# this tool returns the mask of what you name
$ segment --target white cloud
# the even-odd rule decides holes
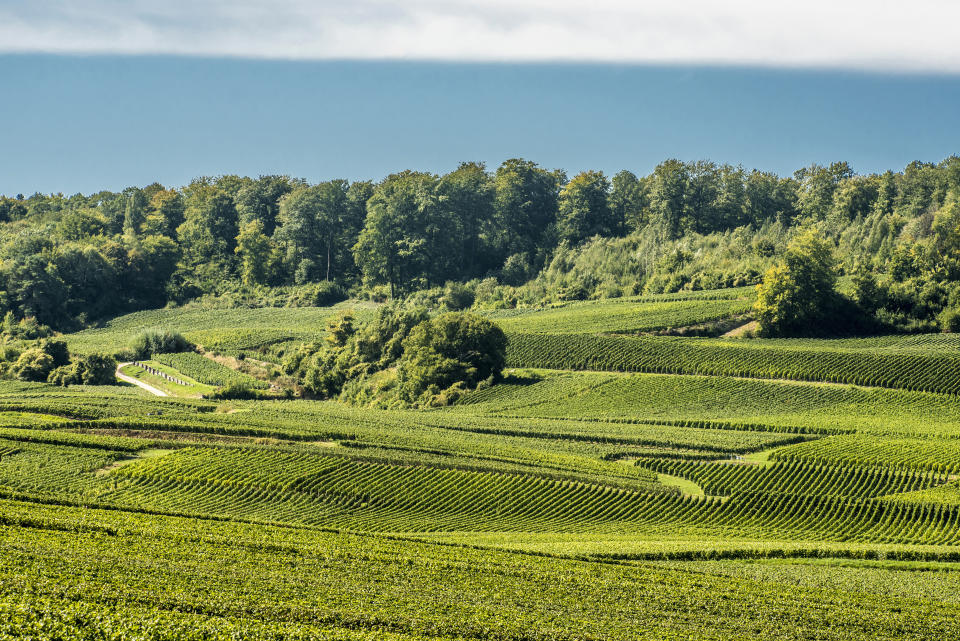
[[[956,38],[956,25],[960,24],[960,4],[954,0],[807,0],[787,3],[774,0],[676,0],[672,2],[640,0],[345,0],[0,0],[0,52],[166,54],[295,59],[396,59],[478,61],[557,61],[730,64],[960,72],[960,38]]]

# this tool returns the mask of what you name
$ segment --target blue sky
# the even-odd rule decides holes
[[[158,182],[178,186],[198,175],[286,173],[317,181],[336,177],[377,179],[404,167],[443,172],[466,160],[485,160],[491,168],[508,157],[525,157],[551,168],[650,171],[663,158],[708,159],[788,174],[803,165],[846,159],[862,173],[898,168],[915,159],[937,161],[960,150],[960,38],[939,36],[960,17],[954,2],[919,0],[909,13],[888,2],[808,2],[804,12],[786,11],[752,0],[712,3],[694,0],[679,14],[654,3],[597,0],[587,15],[567,0],[491,0],[487,3],[369,0],[352,2],[175,0],[160,5],[133,0],[0,0],[0,122],[4,122],[0,160],[0,193],[85,192]]]

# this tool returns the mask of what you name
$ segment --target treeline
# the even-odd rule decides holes
[[[757,283],[797,229],[814,227],[836,245],[841,272],[875,274],[875,309],[907,324],[931,319],[949,304],[960,275],[956,254],[960,245],[960,157],[937,163],[912,163],[899,173],[858,175],[845,163],[807,167],[790,177],[709,162],[664,161],[647,177],[622,170],[611,178],[592,170],[571,177],[521,159],[509,159],[492,172],[481,163],[465,163],[445,176],[405,170],[377,182],[333,180],[316,184],[284,176],[201,178],[178,190],[158,185],[92,194],[0,197],[0,309],[62,330],[123,312],[238,291],[254,292],[323,283],[315,298],[291,289],[290,302],[328,301],[344,292],[380,298],[404,295],[452,282],[469,283],[469,299],[488,305],[510,305],[553,298],[579,298]]]

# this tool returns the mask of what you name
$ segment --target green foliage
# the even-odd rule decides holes
[[[571,244],[575,245],[592,236],[612,236],[621,228],[621,223],[615,219],[608,202],[609,182],[602,172],[581,172],[568,182],[559,193],[558,202],[558,222],[560,237]]]
[[[470,314],[448,313],[430,320],[425,309],[396,305],[381,307],[371,321],[356,329],[353,317],[349,312],[335,317],[328,323],[326,340],[321,344],[305,344],[285,357],[284,366],[287,373],[296,376],[309,394],[325,398],[338,398],[364,404],[388,404],[392,402],[411,404],[428,404],[436,401],[441,393],[458,385],[457,390],[443,397],[451,403],[459,393],[476,386],[482,381],[498,377],[501,369],[505,339],[501,331],[489,321]]]
[[[195,346],[178,332],[173,330],[149,329],[137,333],[131,341],[130,345],[137,358],[143,359],[155,354],[161,354],[183,352],[193,350]]]
[[[62,368],[70,364],[70,356],[65,341],[45,338],[36,342],[34,347],[29,348],[18,355],[10,368],[10,372],[15,378],[25,381],[45,381],[55,368]]]
[[[327,307],[336,304],[346,299],[346,293],[341,286],[331,281],[323,281],[311,287],[309,291],[311,305],[318,307]]]
[[[241,277],[245,285],[260,285],[269,283],[271,279],[270,266],[271,252],[273,247],[269,237],[264,234],[263,222],[255,219],[243,227],[237,237],[237,245],[234,251],[240,256],[242,262],[241,267]]]
[[[838,310],[837,273],[831,245],[811,230],[791,241],[784,256],[784,261],[772,268],[765,274],[763,283],[757,286],[757,300],[754,308],[761,335],[770,337],[781,336],[796,336],[837,333],[844,328],[835,316]]]
[[[473,388],[485,380],[498,381],[501,375],[505,360],[506,338],[502,330],[490,321],[471,314],[447,313],[421,323],[413,328],[403,343],[403,354],[398,363],[399,396],[409,403],[424,402],[456,385],[462,390]]]
[[[960,394],[960,360],[953,351],[926,353],[909,349],[878,349],[870,343],[858,347],[824,345],[812,340],[769,342],[758,340],[733,342],[722,339],[687,339],[675,337],[626,337],[579,335],[540,335],[513,333],[508,335],[507,366],[517,367],[636,372],[699,374],[832,382]]]
[[[470,286],[453,282],[448,282],[445,287],[443,296],[439,301],[448,311],[461,311],[469,308],[475,303],[475,294],[473,290]]]
[[[39,324],[35,318],[25,318],[17,320],[12,311],[8,311],[5,315],[3,323],[2,333],[4,337],[10,339],[33,340],[48,337],[53,333],[50,328]]]
[[[111,385],[116,383],[116,376],[117,362],[112,356],[99,354],[90,354],[76,357],[71,364],[58,367],[50,372],[46,382],[58,385],[65,386],[77,384],[88,385]]]
[[[297,285],[321,279],[329,281],[334,275],[341,275],[349,268],[349,250],[359,222],[348,198],[348,183],[342,179],[296,189],[281,200],[278,221],[280,225],[275,237],[284,250],[288,270],[294,273]]]
[[[262,289],[330,281],[354,295],[375,301],[453,282],[498,278],[493,294],[480,299],[485,308],[757,284],[776,261],[783,260],[785,243],[801,229],[811,228],[834,246],[839,270],[849,276],[852,267],[874,277],[883,295],[860,309],[876,323],[908,331],[931,331],[960,288],[960,190],[954,157],[937,164],[916,162],[897,173],[858,175],[844,162],[805,168],[788,177],[704,161],[666,160],[647,177],[621,171],[609,181],[601,172],[585,171],[571,178],[522,159],[509,159],[492,172],[481,163],[465,163],[443,176],[405,170],[376,183],[335,180],[315,184],[283,176],[199,178],[179,190],[157,184],[67,197],[58,194],[0,199],[0,311],[66,331],[96,323],[117,314],[205,297],[261,300],[278,298]],[[831,316],[856,314],[848,305]]]
[[[55,366],[54,360],[47,352],[40,348],[31,348],[22,353],[12,367],[12,374],[18,379],[24,381],[45,381]]]
[[[943,332],[952,333],[960,333],[960,308],[951,308],[943,311],[938,318]]]

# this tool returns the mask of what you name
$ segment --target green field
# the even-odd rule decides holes
[[[960,639],[960,431],[960,342],[948,335],[807,341],[610,336],[655,327],[662,312],[698,324],[712,304],[739,315],[740,291],[671,301],[628,299],[489,315],[509,327],[512,368],[503,383],[469,393],[454,406],[431,410],[382,410],[311,400],[222,401],[153,397],[130,387],[89,387],[0,381],[0,637],[87,639],[645,639]],[[168,310],[123,316],[104,328],[66,336],[73,349],[120,349],[138,327],[169,327],[229,351],[321,336],[330,309]],[[243,380],[244,375],[197,354],[161,356],[164,366],[212,386]],[[585,325],[573,334],[580,311]]]
[[[750,312],[754,297],[751,287],[720,293],[704,292],[683,298],[676,295],[665,295],[640,298],[575,302],[544,308],[487,311],[484,315],[496,321],[504,331],[514,333],[557,334],[578,334],[590,332],[623,333],[638,333],[687,327],[742,315]]]
[[[138,312],[113,319],[102,327],[83,331],[69,336],[70,349],[82,353],[100,351],[111,352],[128,345],[134,336],[140,331],[159,328],[181,332],[190,340],[210,350],[236,351],[253,349],[277,343],[312,339],[323,332],[328,318],[344,309],[350,309],[361,318],[372,313],[371,305],[362,303],[325,308],[312,308],[207,309],[167,309]]]

